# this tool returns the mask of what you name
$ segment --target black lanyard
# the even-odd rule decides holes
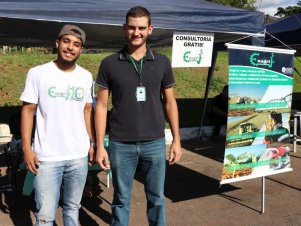
[[[137,73],[139,77],[139,86],[142,86],[142,76],[143,60],[143,56],[140,62],[140,71],[138,71],[135,61],[132,56],[129,55],[130,61],[131,59],[132,65],[133,65],[135,70]]]

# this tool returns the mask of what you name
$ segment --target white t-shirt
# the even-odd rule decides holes
[[[53,161],[68,160],[80,158],[87,156],[90,144],[84,118],[84,108],[87,103],[92,103],[92,89],[93,79],[91,73],[78,65],[72,72],[63,72],[52,62],[37,66],[29,70],[25,87],[20,99],[25,102],[37,104],[36,121],[36,128],[33,149],[36,153],[39,161]]]

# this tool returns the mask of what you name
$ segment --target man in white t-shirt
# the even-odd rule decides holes
[[[92,91],[93,79],[91,73],[75,63],[82,52],[86,37],[85,32],[77,26],[71,25],[65,25],[61,30],[56,41],[56,47],[58,52],[57,59],[51,62],[31,68],[28,73],[25,87],[20,99],[23,103],[21,119],[21,130],[22,146],[24,153],[24,161],[28,170],[36,175],[34,181],[36,208],[36,225],[51,226],[54,222],[60,194],[60,189],[62,184],[63,218],[65,226],[73,226],[78,225],[78,214],[82,195],[88,170],[88,161],[94,161],[94,139],[92,109]],[[36,125],[33,146],[31,138],[34,118],[34,114],[36,117]]]

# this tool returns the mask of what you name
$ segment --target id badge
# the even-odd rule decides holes
[[[136,88],[136,98],[138,102],[145,101],[146,101],[146,92],[145,87],[141,86],[140,86]]]

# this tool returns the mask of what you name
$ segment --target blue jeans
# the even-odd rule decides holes
[[[81,199],[86,180],[88,169],[88,161],[87,157],[78,159],[61,161],[42,161],[39,167],[38,172],[34,180],[35,197],[36,207],[36,221],[35,226],[43,225],[44,226],[52,226],[54,222],[59,200],[61,185],[63,185],[62,195],[63,207],[63,220],[65,226],[74,226],[78,225],[78,219]]]
[[[164,187],[166,163],[166,151],[165,138],[159,140],[140,142],[122,142],[110,141],[109,146],[109,150],[108,152],[110,160],[114,190],[114,196],[112,206],[112,213],[113,217],[111,225],[114,226],[126,226],[129,222],[129,218],[131,195],[132,185],[137,166],[140,168],[143,175],[145,192],[147,200],[147,217],[150,226],[165,226],[165,214],[164,191]]]

